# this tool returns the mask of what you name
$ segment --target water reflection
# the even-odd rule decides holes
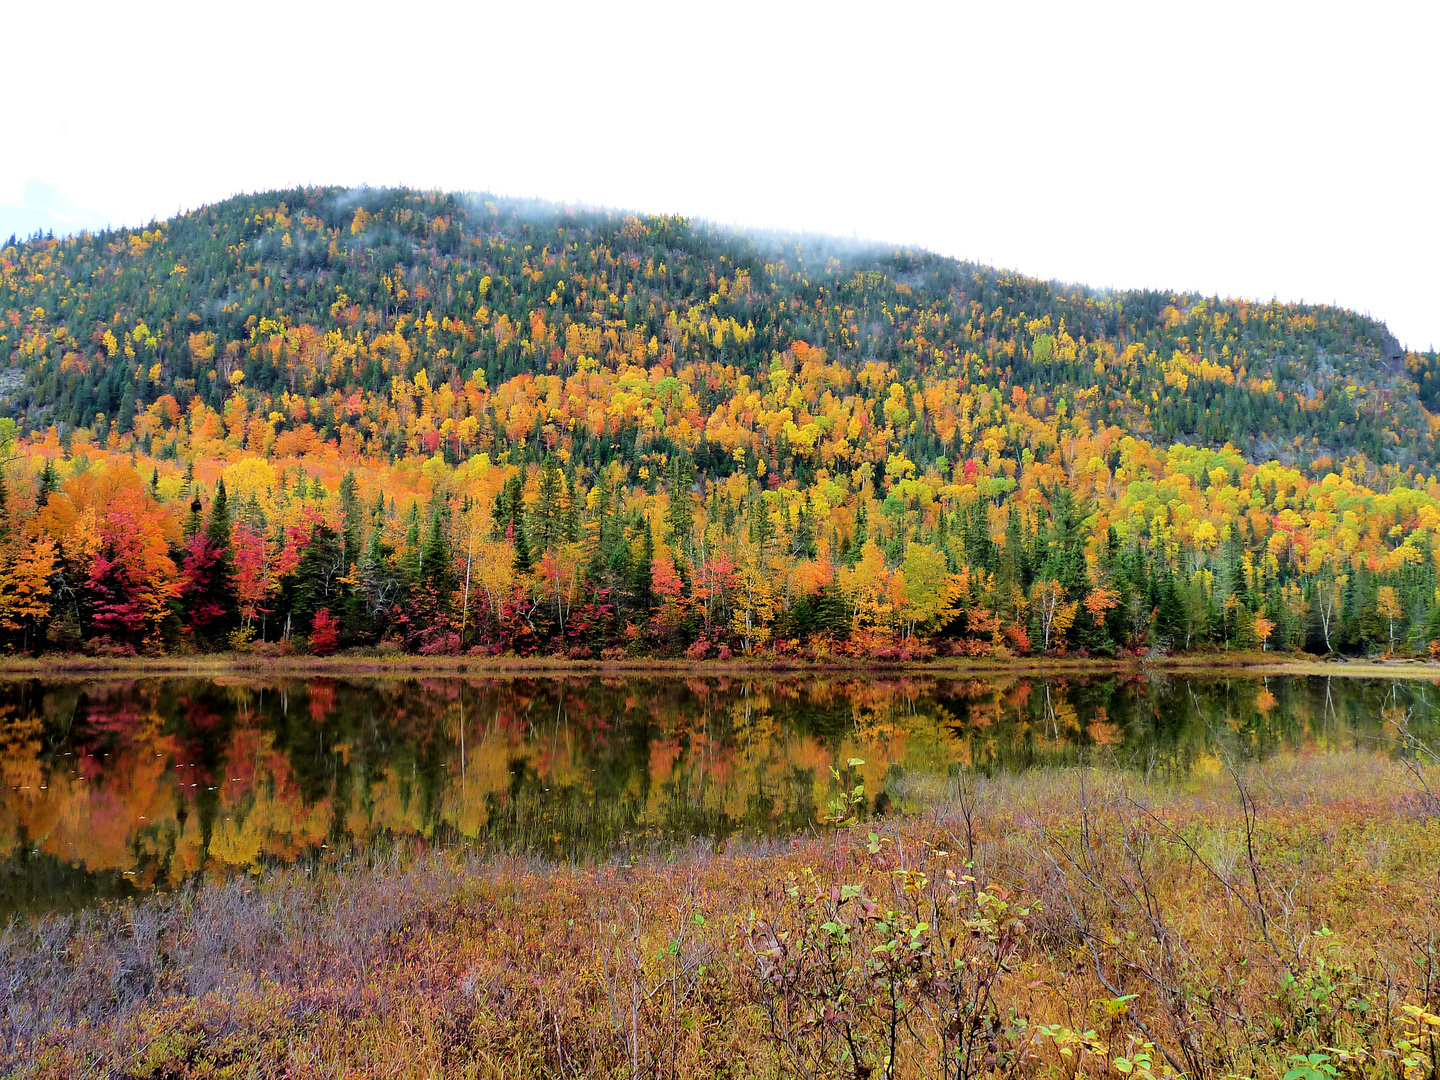
[[[1398,717],[1433,726],[1435,687],[1421,683],[1333,679],[985,679],[786,677],[752,679],[588,678],[351,680],[154,679],[80,682],[0,681],[0,800],[0,910],[66,907],[155,887],[170,887],[202,872],[238,872],[414,837],[435,844],[483,844],[567,858],[612,854],[630,845],[795,830],[825,819],[838,793],[834,771],[858,757],[871,811],[884,809],[901,776],[946,775],[961,767],[995,771],[1096,760],[1175,776],[1213,769],[1217,750],[1262,757],[1284,749],[1368,747]]]

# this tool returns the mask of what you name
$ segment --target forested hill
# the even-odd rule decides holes
[[[1381,324],[1337,308],[1063,287],[920,252],[801,237],[749,236],[687,222],[423,192],[321,189],[238,198],[146,229],[8,244],[0,257],[0,593],[0,650],[94,652],[352,648],[488,655],[861,658],[1280,647],[1440,654],[1440,507],[1434,355],[1402,355]]]
[[[1360,454],[1369,466],[1434,464],[1435,356],[1403,355],[1382,324],[1336,307],[1235,301],[1154,291],[1106,292],[1058,285],[926,253],[807,237],[751,236],[667,217],[639,217],[480,196],[330,187],[239,197],[147,228],[9,243],[0,253],[0,360],[0,410],[26,430],[131,435],[157,456],[175,455],[174,423],[198,401],[228,417],[244,411],[243,445],[291,450],[325,442],[358,454],[466,456],[480,449],[519,464],[564,446],[573,464],[598,466],[617,453],[643,459],[683,448],[703,474],[813,475],[814,469],[900,455],[920,468],[995,441],[991,453],[1044,460],[1074,432],[1116,427],[1157,444],[1234,445],[1252,461],[1277,460],[1319,475]]]

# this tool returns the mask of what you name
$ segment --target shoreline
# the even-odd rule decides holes
[[[440,677],[551,678],[580,676],[625,677],[795,677],[808,675],[893,677],[1102,676],[1111,674],[1220,675],[1260,678],[1267,676],[1327,676],[1440,680],[1440,662],[1417,659],[1325,659],[1307,655],[1252,653],[1199,653],[1153,659],[1125,658],[1036,657],[1007,659],[955,658],[885,664],[845,658],[822,662],[777,659],[692,661],[683,659],[572,660],[561,658],[423,656],[254,656],[230,652],[191,656],[116,658],[74,656],[0,657],[0,680],[21,678],[206,676],[235,677],[266,675],[352,677]]]

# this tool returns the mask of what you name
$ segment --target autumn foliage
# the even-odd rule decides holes
[[[683,222],[417,192],[309,189],[233,200],[140,230],[16,242],[0,249],[0,349],[14,366],[0,405],[20,420],[8,430],[0,540],[0,636],[10,650],[140,651],[311,646],[319,611],[335,621],[336,647],[382,647],[424,653],[915,658],[933,655],[1217,648],[1424,652],[1440,635],[1434,530],[1440,521],[1429,355],[1401,356],[1382,325],[1336,308],[1063,288],[915,251],[752,239]]]

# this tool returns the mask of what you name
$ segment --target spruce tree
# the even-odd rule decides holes
[[[229,510],[227,493],[222,477],[217,483],[216,490],[206,528],[206,538],[229,556],[231,550],[232,522]]]
[[[641,552],[634,564],[631,581],[632,601],[639,614],[648,614],[654,605],[653,580],[654,536],[649,520],[643,518],[640,530]]]
[[[860,560],[864,546],[868,541],[868,515],[865,498],[862,493],[859,499],[859,504],[856,511],[854,531],[846,555],[846,564],[853,568]]]
[[[202,514],[203,508],[198,491],[192,488],[192,497],[185,522],[182,529],[183,535],[187,543],[201,531],[203,524]]]
[[[448,517],[444,504],[438,501],[432,512],[429,529],[421,550],[420,565],[421,578],[435,593],[442,603],[446,603],[453,588],[453,573],[448,542],[442,517]]]
[[[1029,554],[1029,550],[1018,503],[1012,499],[1008,506],[1005,536],[1005,559],[1010,579],[1023,593],[1028,593],[1032,581]]]
[[[51,459],[47,458],[41,471],[39,488],[37,499],[40,506],[48,505],[50,496],[59,490],[59,482],[58,473]],[[154,484],[152,480],[152,495],[154,490]]]
[[[612,553],[611,537],[609,532],[611,499],[609,489],[602,479],[597,486],[598,493],[595,507],[594,528],[594,541],[587,570],[587,576],[597,582],[602,579],[602,575],[609,564]]]
[[[532,519],[533,523],[531,534],[541,552],[553,549],[559,541],[562,526],[561,515],[561,498],[562,478],[553,454],[548,455],[540,471],[538,499]]]
[[[796,517],[796,524],[792,534],[791,543],[792,554],[797,558],[809,559],[815,556],[813,519],[810,512],[808,499],[802,497],[800,509]]]
[[[202,640],[215,641],[238,624],[238,611],[232,543],[232,525],[225,486],[222,478],[217,484],[207,520],[202,529],[200,523],[200,501],[197,495],[191,503],[186,550],[183,564],[180,600],[184,620],[196,637]]]
[[[133,386],[127,386],[122,397],[119,411],[117,416],[116,427],[117,432],[123,434],[131,430],[134,420],[136,408],[136,401]]]
[[[972,568],[978,570],[987,570],[992,568],[992,564],[995,560],[995,548],[990,535],[987,509],[988,505],[985,500],[977,498],[972,504],[965,523],[964,537],[966,562]]]
[[[672,458],[668,481],[669,499],[666,515],[666,539],[673,549],[688,556],[693,548],[693,530],[694,512],[691,494],[693,479],[693,468],[687,455],[677,453]]]
[[[421,559],[420,524],[418,501],[412,501],[406,520],[403,549],[398,565],[403,580],[411,587],[419,583],[422,568]]]
[[[533,570],[533,558],[522,520],[518,518],[511,523],[507,533],[507,539],[513,543],[514,549],[513,569],[520,574],[530,574]]]

